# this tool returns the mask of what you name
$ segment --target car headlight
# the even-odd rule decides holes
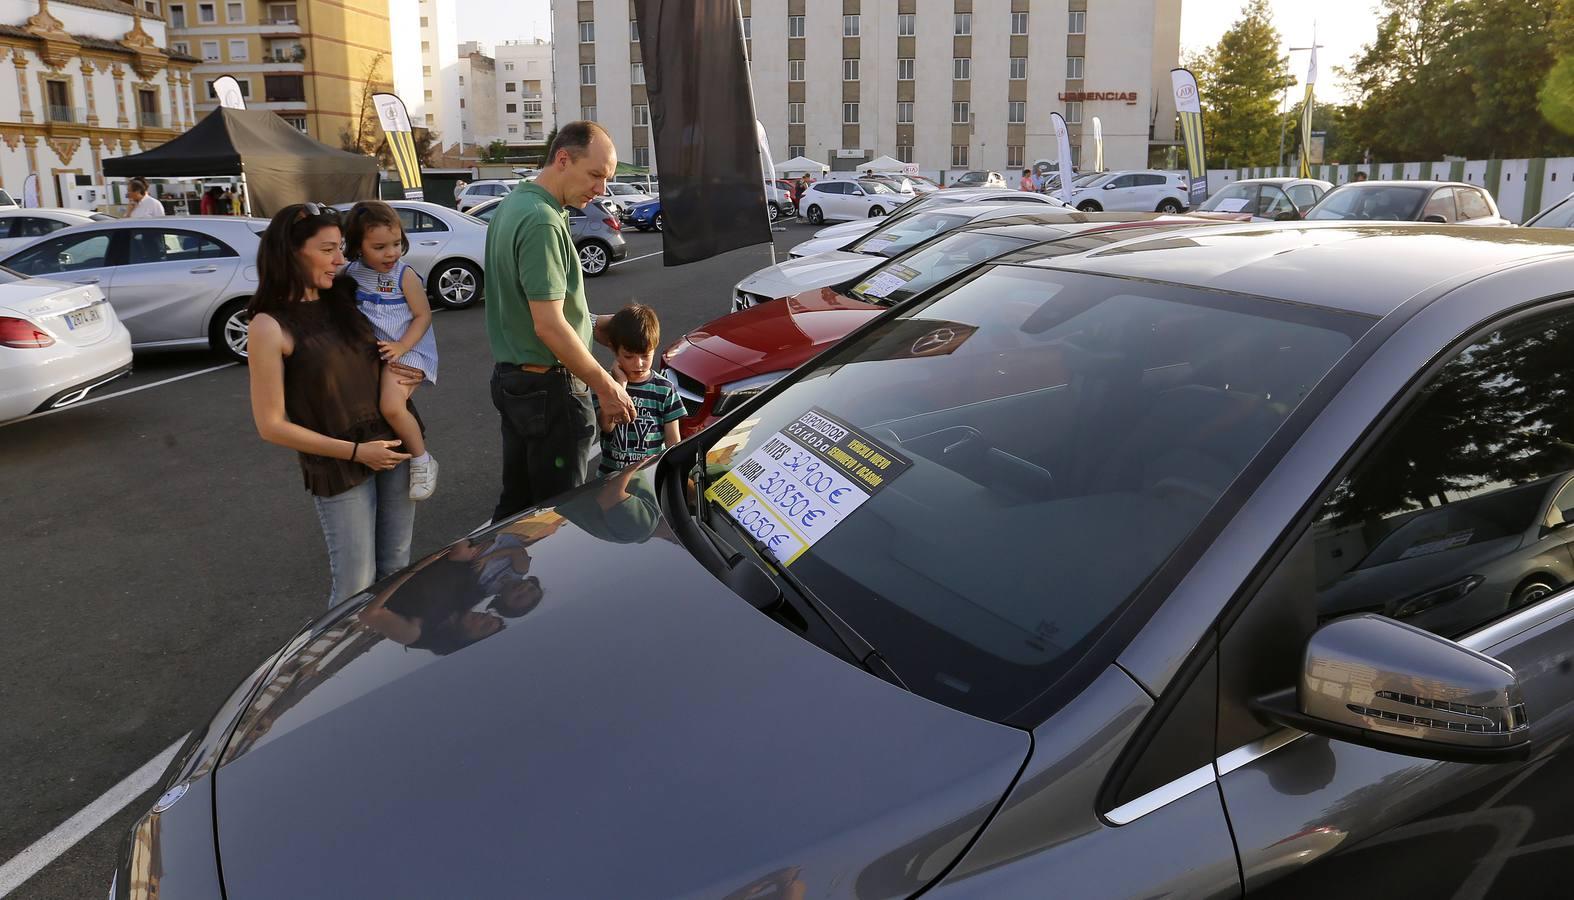
[[[1409,618],[1435,607],[1461,599],[1481,585],[1485,580],[1483,576],[1474,575],[1408,599],[1401,603],[1392,614],[1392,618],[1399,620]]]
[[[713,416],[720,417],[746,403],[784,377],[788,372],[780,371],[752,377],[722,385],[718,391],[718,397],[712,412]]]

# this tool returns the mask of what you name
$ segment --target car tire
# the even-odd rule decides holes
[[[773,202],[768,205],[769,220],[774,224],[782,217],[783,213],[779,204]]]
[[[249,317],[244,313],[250,301],[249,297],[231,300],[220,307],[210,324],[209,338],[210,346],[213,350],[235,361],[245,363],[248,359],[247,346]]]
[[[611,258],[611,251],[609,246],[600,240],[588,240],[578,245],[578,253],[583,274],[587,277],[598,277],[606,272],[610,268]]]
[[[1095,201],[1087,200],[1077,205],[1077,209],[1084,212],[1098,212],[1102,211],[1102,206]]]
[[[1171,214],[1177,214],[1183,212],[1183,207],[1180,202],[1172,198],[1167,198],[1160,202],[1156,210],[1158,213]]]
[[[653,218],[652,225],[655,231],[660,232],[664,231],[664,214],[658,211]]]
[[[824,217],[821,208],[816,204],[811,204],[807,210],[807,218],[811,225],[820,225],[824,223]]]
[[[868,215],[871,218],[877,218],[885,215],[885,210],[880,206],[877,205],[870,208]]]
[[[451,259],[434,266],[429,277],[430,295],[436,304],[446,309],[461,309],[469,307],[482,298],[483,276],[481,270],[468,261]]]
[[[1537,602],[1557,591],[1558,587],[1551,579],[1544,577],[1537,577],[1529,580],[1514,590],[1509,602],[1509,610],[1513,611]]]

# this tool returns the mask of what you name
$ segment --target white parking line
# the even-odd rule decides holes
[[[663,251],[656,252],[642,255],[637,257],[629,258],[611,264],[608,268],[633,262],[660,255]]]
[[[118,813],[135,798],[154,786],[186,739],[184,735],[165,750],[83,809],[0,867],[0,899],[7,895]]]
[[[235,366],[241,364],[237,362],[230,362],[128,389],[98,396],[93,396],[59,408],[33,414],[1,424],[0,427],[17,424],[57,413],[66,411],[110,399],[135,393],[141,391]]]

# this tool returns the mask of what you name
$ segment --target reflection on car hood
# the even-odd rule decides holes
[[[725,589],[676,543],[658,513],[648,468],[564,494],[558,504],[448,548],[380,603],[358,603],[281,664],[240,723],[215,777],[218,836],[227,898],[241,900],[297,894],[306,883],[314,896],[508,897],[893,897],[914,894],[956,857],[1009,787],[1030,749],[1026,733],[967,716],[905,692],[813,646]],[[500,628],[458,629],[454,622],[490,619],[487,596],[510,612]],[[505,544],[504,562],[457,559]]]
[[[781,300],[765,303],[713,320],[685,336],[685,343],[706,353],[683,355],[684,350],[669,351],[666,358],[678,370],[707,384],[724,384],[750,375],[794,369],[881,312],[881,308],[842,296],[829,288],[817,288],[796,294]]]
[[[738,289],[772,299],[789,296],[805,290],[836,285],[858,277],[886,260],[881,256],[835,250],[807,257],[790,260],[758,271],[739,283]]]

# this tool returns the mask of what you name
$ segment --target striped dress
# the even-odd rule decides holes
[[[414,317],[401,287],[404,274],[410,267],[401,260],[391,272],[380,273],[355,260],[344,270],[356,283],[357,306],[371,323],[378,339],[384,341],[397,341],[402,337]],[[429,382],[436,384],[438,358],[434,329],[430,326],[414,347],[397,361],[402,364],[421,370]]]

